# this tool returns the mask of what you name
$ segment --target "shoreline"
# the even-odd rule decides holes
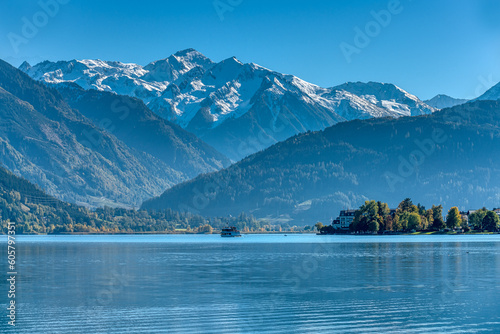
[[[254,232],[242,233],[242,235],[307,235],[330,236],[334,235],[337,236],[365,236],[369,237],[374,236],[415,236],[438,235],[489,235],[500,234],[500,232],[466,232],[462,233],[454,232],[442,232],[438,231],[432,232],[397,233],[385,234],[368,234],[370,233],[360,234],[343,233],[333,234],[322,234],[315,232],[284,231],[286,232]],[[61,233],[50,234],[46,233],[20,234],[16,235],[46,235],[54,236],[61,235],[92,235],[96,236],[123,235],[197,235],[219,235],[221,232],[213,233],[201,233],[179,232],[123,232],[109,233],[81,232],[65,232]],[[6,233],[1,235],[7,235]]]

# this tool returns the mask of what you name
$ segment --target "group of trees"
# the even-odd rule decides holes
[[[391,230],[394,223],[392,216],[390,214],[390,210],[387,203],[378,202],[374,201],[366,201],[365,204],[360,207],[360,209],[355,212],[355,217],[353,222],[350,227],[350,230],[354,232],[376,232],[382,229],[383,230],[387,229]]]
[[[432,208],[428,209],[421,205],[414,205],[410,198],[406,198],[401,202],[396,210],[391,212],[387,203],[383,203],[379,201],[366,201],[355,213],[354,220],[348,229],[352,232],[361,233],[373,233],[387,231],[409,231],[436,230],[461,228],[467,231],[470,229],[469,224],[473,226],[475,230],[497,231],[500,221],[498,214],[493,211],[489,211],[484,208],[475,212],[468,217],[462,215],[457,207],[452,207],[448,212],[445,220],[443,217],[443,209],[442,205],[437,206],[433,205]]]
[[[496,231],[499,227],[500,223],[500,219],[497,213],[494,211],[487,210],[486,208],[482,208],[482,209],[475,211],[469,215],[469,224],[474,227],[475,230],[479,230]]]

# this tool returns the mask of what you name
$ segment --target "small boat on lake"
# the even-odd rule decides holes
[[[226,227],[228,228],[223,228],[221,231],[221,237],[241,237],[241,233],[235,228],[237,227]]]

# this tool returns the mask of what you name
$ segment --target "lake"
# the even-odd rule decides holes
[[[0,332],[11,333],[309,333],[500,333],[500,235],[458,236],[329,236],[303,235],[245,235],[241,238],[222,238],[217,235],[128,235],[124,236],[18,236],[16,241],[18,268],[16,301],[17,307],[17,325],[14,332],[8,325],[6,314],[8,285],[4,278],[0,284],[1,306],[3,310]],[[2,235],[1,268],[4,274],[8,271],[6,237]]]

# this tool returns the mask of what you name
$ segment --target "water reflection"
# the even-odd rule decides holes
[[[223,241],[215,236],[192,237],[162,236],[141,237],[140,242],[128,237],[65,237],[56,239],[29,237],[19,244],[19,313],[17,333],[154,333],[158,332],[173,333],[327,333],[451,333],[500,332],[499,306],[500,240],[495,236],[462,240],[407,238],[398,239],[358,239],[310,236],[248,236],[240,241]],[[6,292],[6,284],[2,281],[0,288]],[[2,323],[0,329],[7,330],[6,323]]]

